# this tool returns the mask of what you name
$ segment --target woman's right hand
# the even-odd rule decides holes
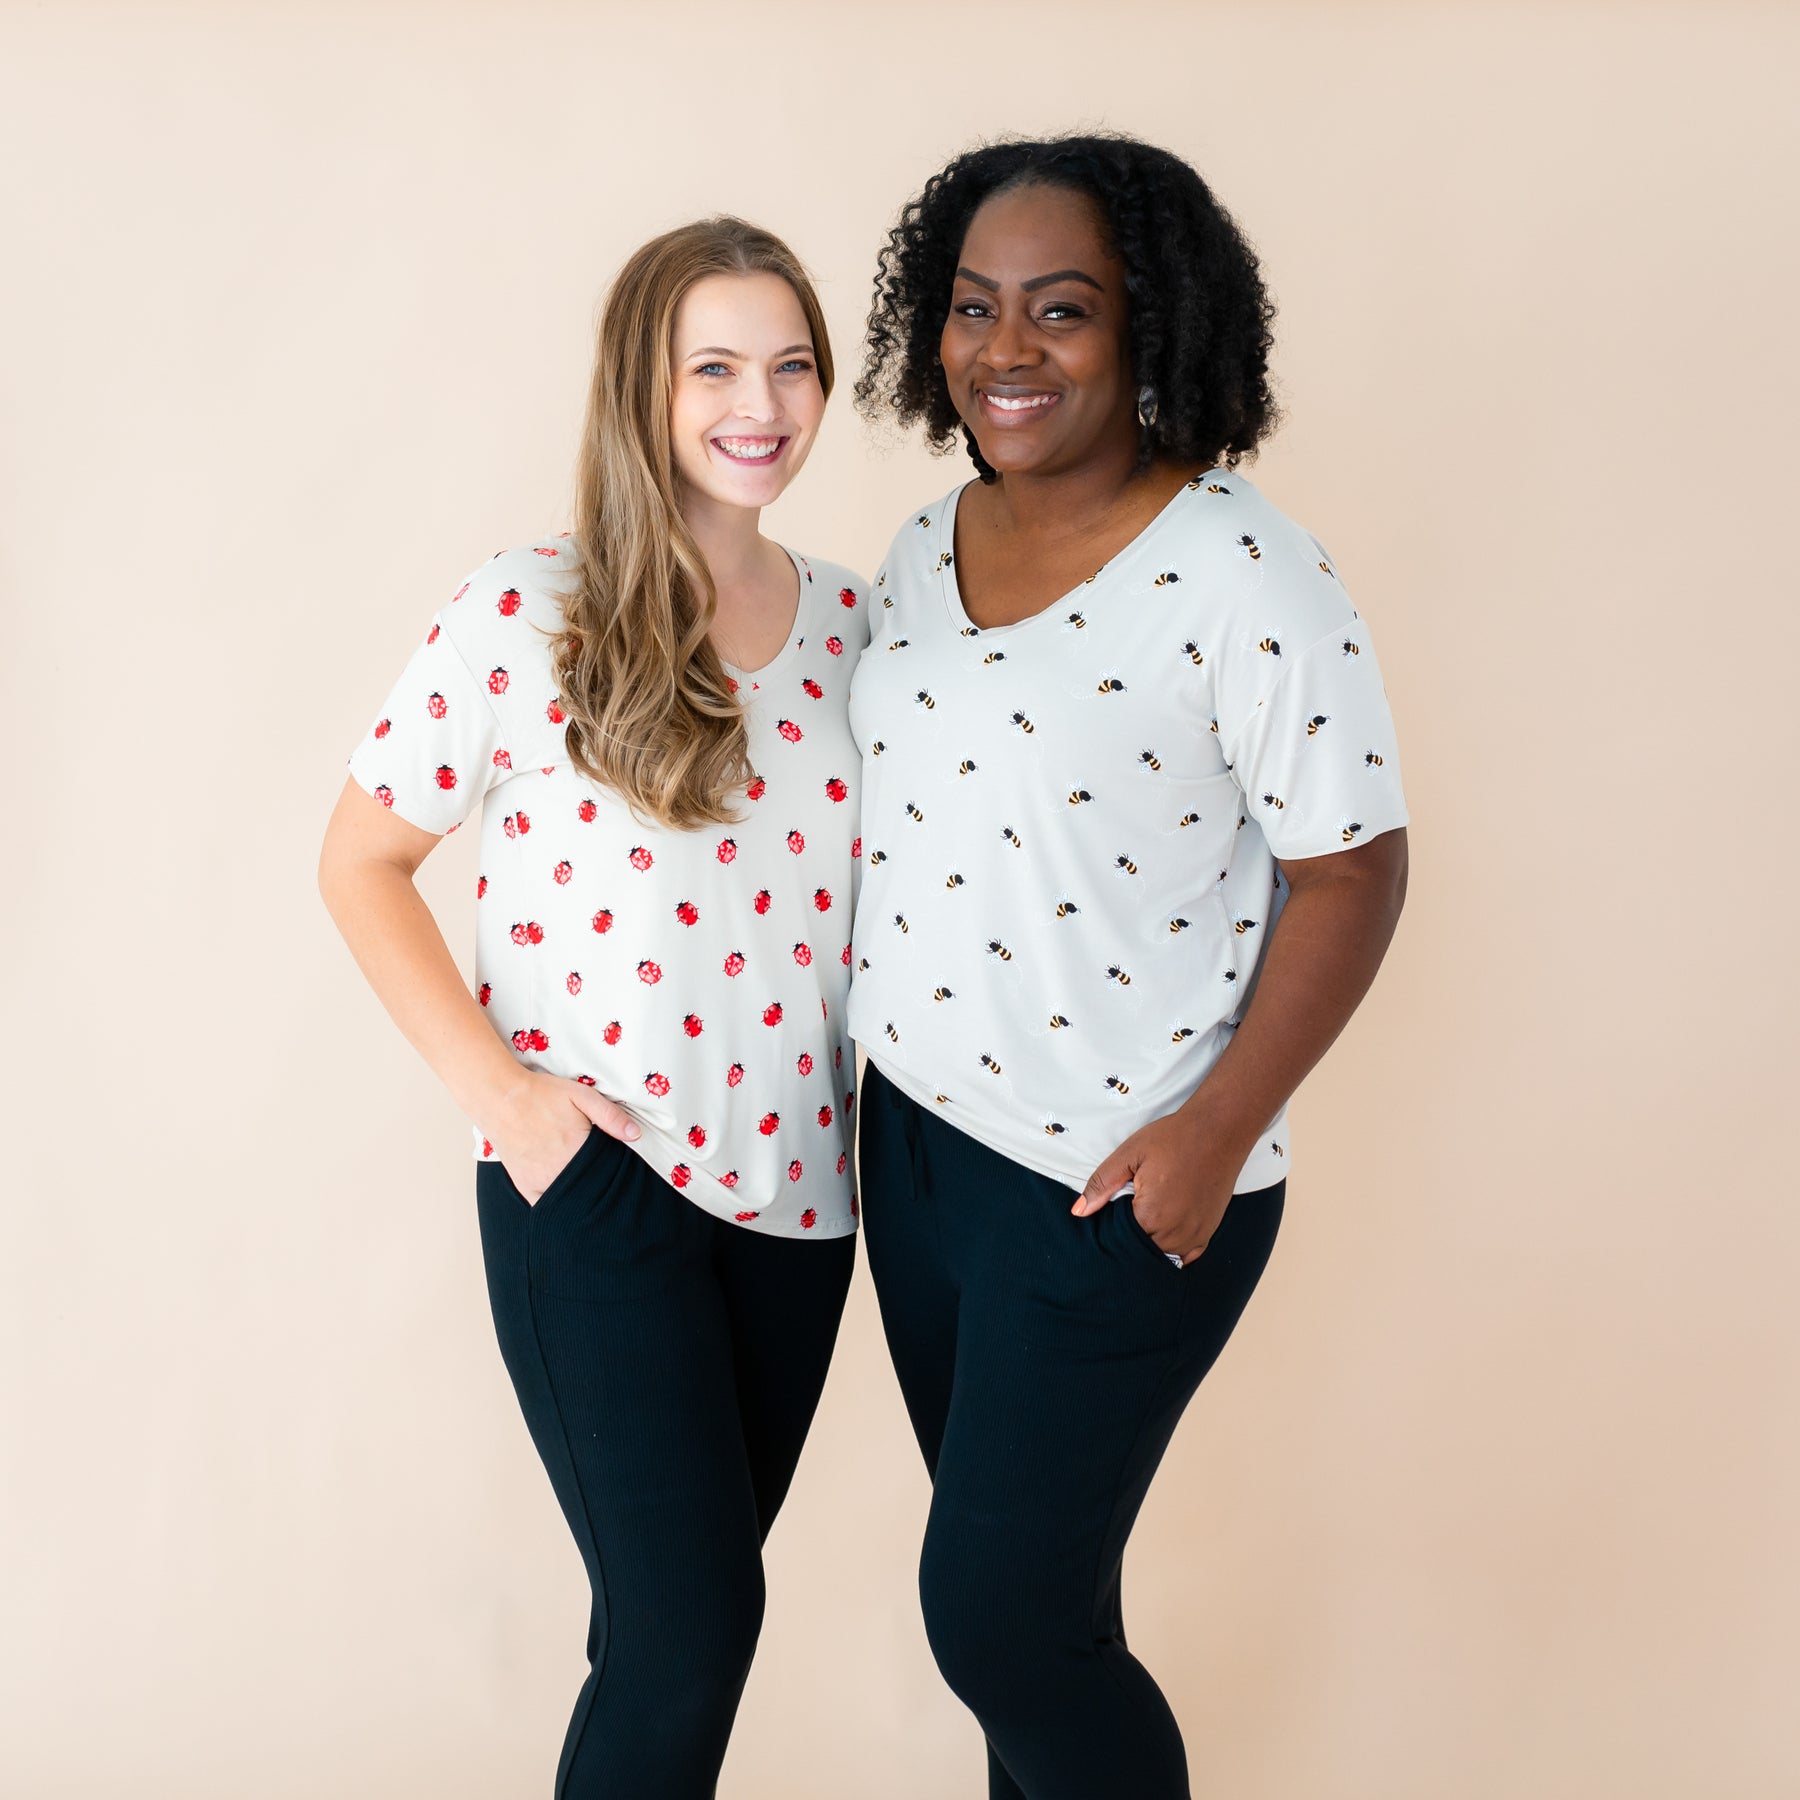
[[[641,1128],[627,1111],[583,1083],[533,1072],[527,1073],[499,1098],[485,1132],[518,1192],[529,1203],[534,1205],[585,1142],[591,1126],[625,1142],[639,1137]]]

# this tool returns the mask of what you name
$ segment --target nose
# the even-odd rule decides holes
[[[746,373],[739,383],[734,411],[748,422],[763,424],[770,423],[780,415],[781,407],[776,398],[772,381],[766,372],[753,370]]]
[[[1002,307],[993,328],[984,335],[978,359],[998,374],[1040,365],[1043,359],[1042,350],[1034,341],[1027,323],[1012,308]]]

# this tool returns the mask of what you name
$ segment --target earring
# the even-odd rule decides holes
[[[1147,433],[1155,426],[1158,410],[1157,396],[1153,386],[1146,384],[1139,389],[1137,400],[1137,418],[1140,425]]]

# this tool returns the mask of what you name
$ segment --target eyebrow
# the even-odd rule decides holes
[[[1022,292],[1031,293],[1061,281],[1075,281],[1083,283],[1103,292],[1102,283],[1079,269],[1064,269],[1032,278],[1021,283]],[[964,267],[958,267],[957,276],[991,292],[999,293],[1001,283]]]
[[[746,353],[720,346],[707,346],[691,351],[681,360],[686,361],[701,355],[718,355],[740,360],[749,360]],[[799,352],[813,354],[813,346],[809,343],[801,343],[788,346],[773,354],[783,357]]]

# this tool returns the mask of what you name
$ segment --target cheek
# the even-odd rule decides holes
[[[670,422],[672,448],[677,466],[685,470],[707,467],[705,440],[719,410],[704,390],[685,383],[678,386],[672,399]]]
[[[797,386],[787,397],[786,410],[789,418],[800,433],[810,437],[816,432],[822,420],[826,402],[817,380],[811,380]]]

